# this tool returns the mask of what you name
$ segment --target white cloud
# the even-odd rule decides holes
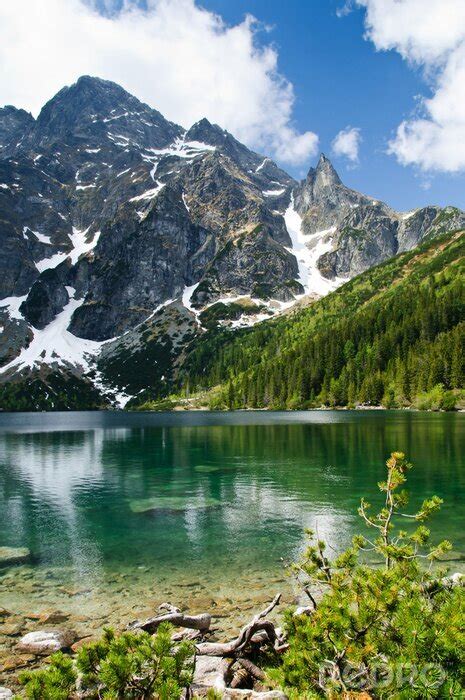
[[[332,143],[332,152],[337,156],[343,156],[349,159],[353,163],[358,163],[359,157],[359,148],[361,140],[361,129],[354,127],[347,127],[340,131],[339,131]]]
[[[353,9],[353,0],[346,0],[346,2],[341,6],[337,8],[336,9],[336,16],[340,18],[344,17],[351,13]]]
[[[432,97],[422,99],[418,113],[400,123],[394,138],[389,145],[389,150],[403,165],[416,165],[426,171],[458,172],[465,169],[465,0],[357,0],[358,4],[366,8],[366,37],[372,40],[378,50],[396,50],[405,60],[422,68],[432,91]]]
[[[227,26],[220,17],[197,6],[194,0],[149,0],[145,11],[132,0],[126,0],[120,13],[99,14],[95,9],[95,0],[3,0],[0,4],[0,61],[2,72],[0,102],[13,104],[37,112],[44,103],[65,84],[70,84],[84,73],[116,81],[141,99],[160,110],[168,118],[187,127],[203,117],[219,124],[252,147],[273,153],[278,159],[294,164],[302,163],[315,153],[319,141],[313,132],[299,134],[291,123],[294,98],[293,87],[278,71],[276,49],[270,45],[259,46],[257,41],[258,23],[250,16],[236,26]],[[106,9],[115,7],[112,0],[106,0]]]

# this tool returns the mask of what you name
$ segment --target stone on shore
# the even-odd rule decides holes
[[[232,662],[232,660],[217,656],[196,656],[194,675],[191,689],[195,695],[206,695],[211,687],[220,692],[225,690],[226,686],[226,680],[227,674]]]
[[[74,632],[67,630],[44,630],[38,631],[30,632],[23,636],[18,644],[18,649],[24,652],[37,655],[47,655],[63,649],[69,648],[75,640],[76,636]]]
[[[19,547],[19,548],[3,546],[4,547],[0,547],[0,566],[7,566],[24,562],[28,560],[30,556],[30,550],[25,547]]]
[[[0,687],[0,700],[9,700],[13,698],[13,692],[7,688],[5,687]]]

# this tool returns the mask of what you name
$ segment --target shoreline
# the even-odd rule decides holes
[[[5,410],[0,407],[0,415],[7,415],[30,414],[34,415],[60,413],[98,413],[132,414],[143,413],[169,414],[188,413],[211,413],[221,415],[228,413],[263,413],[267,414],[280,413],[294,413],[335,412],[369,412],[384,411],[388,413],[400,413],[455,414],[465,413],[465,408],[458,408],[450,410],[440,409],[422,409],[412,406],[393,408],[387,408],[381,405],[373,406],[357,406],[353,407],[343,406],[332,407],[324,406],[312,408],[298,408],[294,409],[286,408],[248,408],[226,409],[213,409],[206,406],[196,407],[182,406],[178,405],[172,408],[142,408],[115,408],[111,407],[80,409],[69,408],[65,409],[29,410]]]
[[[105,627],[111,627],[118,633],[124,632],[137,620],[143,621],[155,617],[160,606],[173,605],[186,614],[197,616],[208,614],[211,618],[208,641],[223,642],[234,638],[247,623],[279,593],[281,597],[280,613],[286,608],[299,604],[299,594],[285,574],[253,580],[245,578],[241,595],[234,594],[234,585],[209,583],[208,573],[202,580],[196,581],[187,572],[184,581],[177,577],[177,583],[156,583],[150,590],[148,580],[138,580],[135,572],[135,580],[128,582],[127,574],[122,571],[99,585],[99,590],[69,582],[57,571],[44,569],[40,577],[32,577],[31,566],[18,564],[0,569],[0,586],[12,592],[12,596],[2,595],[0,610],[0,687],[5,686],[17,691],[19,687],[17,678],[22,671],[38,669],[47,664],[49,654],[33,654],[21,649],[20,642],[26,634],[44,632],[58,632],[69,640],[64,649],[74,657],[83,644],[94,641],[101,636]],[[24,600],[14,602],[13,598],[20,588],[24,588]]]

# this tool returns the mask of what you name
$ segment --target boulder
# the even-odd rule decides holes
[[[21,547],[17,548],[4,546],[5,547],[0,547],[0,566],[7,566],[24,562],[28,560],[30,556],[30,550],[25,547]]]
[[[31,655],[23,654],[21,655],[8,657],[2,660],[1,665],[3,672],[14,671],[18,669],[26,667],[35,660],[35,656]]]
[[[0,700],[9,700],[13,698],[13,692],[7,688],[5,687],[0,687]]]
[[[18,645],[18,650],[28,653],[38,655],[47,655],[63,649],[69,648],[72,644],[76,637],[75,633],[69,630],[42,630],[28,633],[22,637]]]
[[[295,616],[309,616],[313,613],[314,609],[312,606],[300,606],[295,609],[295,610],[293,614]]]
[[[217,691],[224,691],[226,687],[226,679],[232,660],[217,656],[197,656],[196,659],[193,679],[191,687],[194,695],[206,695],[211,687]]]
[[[465,586],[465,577],[461,572],[456,572],[448,577],[447,577],[442,580],[444,586],[448,588],[462,587]]]

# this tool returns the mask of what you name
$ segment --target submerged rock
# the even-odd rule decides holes
[[[0,548],[0,567],[15,564],[21,563],[28,560],[30,556],[30,550],[25,547],[20,547],[18,548],[5,546]]]
[[[47,655],[60,650],[69,648],[75,639],[75,633],[68,630],[43,630],[28,633],[22,637],[18,645],[18,649],[25,652],[38,655]]]
[[[39,616],[39,621],[42,623],[55,624],[59,624],[65,622],[69,619],[70,615],[59,610],[55,610],[51,611],[42,612]]]
[[[7,623],[3,623],[0,628],[0,633],[6,636],[16,636],[20,634],[23,628],[23,622],[16,620]]]
[[[190,499],[185,496],[158,496],[151,498],[134,500],[129,503],[132,512],[136,513],[140,513],[162,511],[179,511],[203,509],[221,506],[221,501],[213,498],[197,499]]]
[[[14,671],[27,667],[30,664],[35,660],[35,655],[19,655],[17,656],[12,656],[8,657],[2,661],[2,668],[3,672]]]

